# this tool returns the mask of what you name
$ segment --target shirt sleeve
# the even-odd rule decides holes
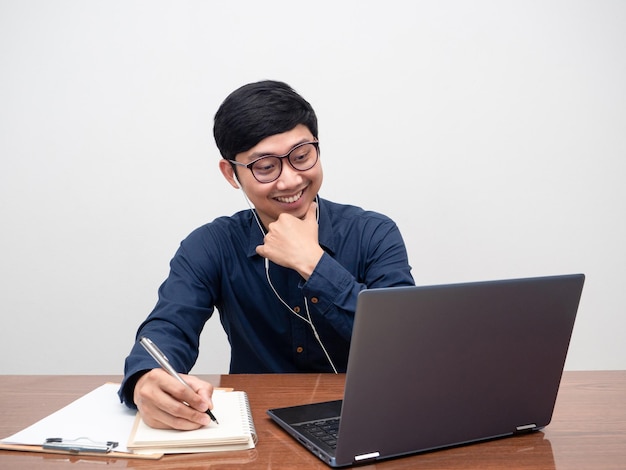
[[[372,288],[404,286],[414,285],[405,245],[397,225],[390,219],[382,218],[382,220],[374,219],[361,228],[361,237],[354,237],[354,246],[347,250],[350,258],[357,264],[350,270],[328,253],[324,254],[310,277],[303,286],[303,292],[312,311],[327,318],[341,336],[350,341],[358,294],[362,290]]]
[[[158,365],[137,341],[143,336],[148,337],[156,344],[167,350],[167,356],[174,369],[187,374],[196,362],[199,351],[199,338],[205,323],[211,316],[214,310],[215,294],[202,279],[212,273],[197,272],[204,267],[215,265],[215,263],[198,263],[198,259],[206,259],[207,254],[200,243],[183,242],[170,264],[170,272],[167,279],[159,289],[159,299],[153,311],[138,329],[135,343],[125,362],[124,377],[119,393],[120,399],[130,407],[135,407],[132,396],[136,382],[143,373]]]

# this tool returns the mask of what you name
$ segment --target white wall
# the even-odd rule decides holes
[[[0,365],[0,373],[120,373],[136,329],[155,304],[157,288],[168,272],[168,263],[182,238],[198,225],[246,207],[243,199],[219,175],[211,118],[226,95],[244,83],[270,77],[287,81],[307,98],[318,111],[325,178],[322,196],[384,212],[396,219],[406,240],[416,282],[423,284],[580,272],[588,276],[566,368],[571,369],[626,369],[624,342],[626,293],[626,3],[620,0],[548,1],[275,1],[0,0]],[[227,372],[229,351],[216,316],[203,332],[202,354],[195,373]]]

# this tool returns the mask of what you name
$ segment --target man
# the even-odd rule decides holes
[[[358,293],[366,288],[414,285],[405,247],[397,226],[387,217],[352,206],[340,205],[317,197],[323,177],[319,148],[317,120],[311,105],[286,84],[272,80],[244,85],[227,97],[215,115],[214,136],[223,159],[218,163],[222,174],[233,188],[242,190],[251,208],[229,217],[222,217],[192,232],[181,244],[170,265],[170,274],[159,290],[159,299],[153,311],[138,330],[137,339],[145,335],[161,348],[176,370],[188,373],[197,359],[201,329],[217,307],[231,347],[230,373],[345,372]],[[212,385],[193,376],[182,375],[194,391],[189,390],[157,366],[137,342],[127,359],[120,397],[128,405],[137,407],[148,425],[161,428],[193,429],[210,423],[205,410],[212,408]]]

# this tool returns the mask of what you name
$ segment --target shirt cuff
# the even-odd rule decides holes
[[[316,308],[321,312],[325,312],[334,305],[337,298],[344,295],[347,290],[350,290],[355,280],[352,274],[348,271],[328,254],[324,253],[321,258],[312,274],[302,287],[304,294],[309,302],[316,304]]]
[[[138,409],[134,401],[134,390],[137,382],[145,373],[149,372],[150,369],[139,371],[128,377],[124,380],[118,392],[121,402],[127,406],[132,409]]]

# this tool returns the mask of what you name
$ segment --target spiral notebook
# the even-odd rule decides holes
[[[183,453],[210,452],[253,449],[257,441],[257,435],[254,425],[246,392],[240,391],[224,391],[216,390],[212,397],[215,413],[218,417],[219,424],[212,422],[207,426],[196,430],[186,431],[155,429],[147,426],[138,413],[134,423],[127,446],[134,454],[146,454],[162,453],[166,454]]]

